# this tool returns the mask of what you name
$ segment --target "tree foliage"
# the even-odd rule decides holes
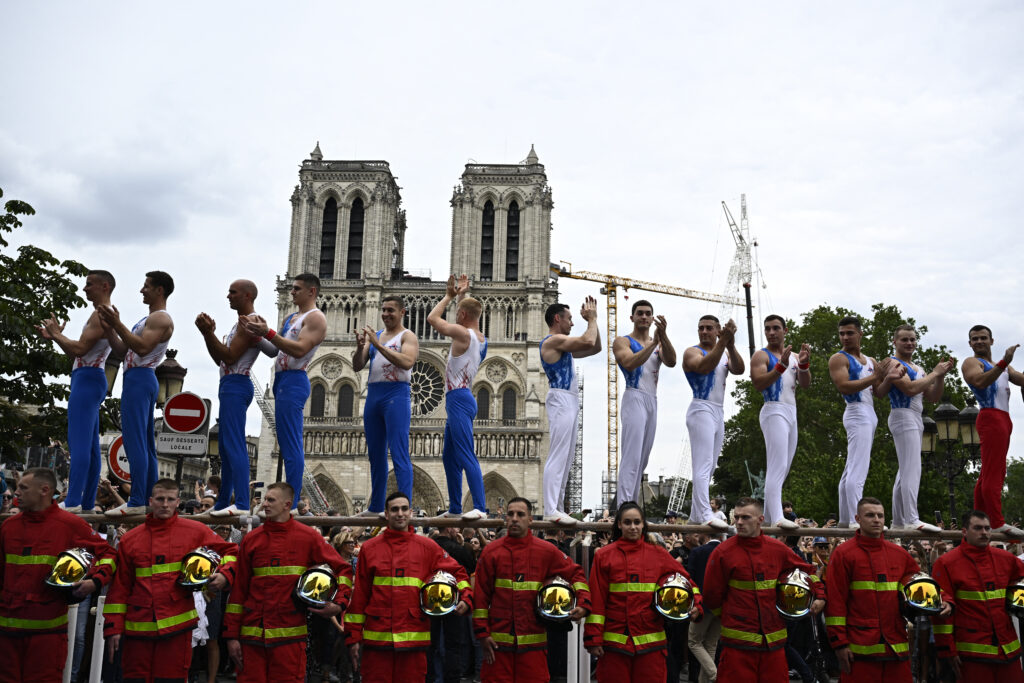
[[[787,343],[798,349],[802,342],[811,345],[812,386],[797,391],[798,426],[799,432],[797,451],[782,497],[792,501],[799,516],[812,518],[823,524],[828,513],[838,513],[838,484],[845,466],[847,442],[842,420],[845,404],[829,377],[828,358],[840,348],[837,335],[838,322],[843,316],[859,314],[851,310],[821,305],[803,315],[802,322],[788,321]],[[766,468],[765,447],[758,420],[763,399],[748,380],[740,380],[732,393],[740,409],[726,424],[723,452],[715,473],[713,491],[731,501],[751,493],[746,467],[756,476]],[[867,355],[877,359],[893,354],[892,334],[897,326],[906,322],[917,326],[919,345],[914,361],[930,371],[941,359],[953,357],[945,345],[927,346],[920,342],[927,334],[927,327],[903,316],[897,307],[880,304],[873,305],[870,316],[860,315],[863,329],[862,350]],[[890,508],[893,484],[898,467],[894,444],[887,426],[889,400],[875,398],[878,426],[873,444],[871,465],[863,495],[877,497]],[[947,481],[930,460],[924,461],[919,503],[922,519],[931,520],[933,510],[949,510]],[[970,392],[960,378],[957,365],[946,377],[946,392],[954,405],[962,409]],[[974,477],[962,474],[955,480],[958,510],[970,503]],[[926,414],[932,414],[935,405],[926,403]]]
[[[71,361],[49,341],[42,339],[33,327],[52,313],[65,320],[70,310],[83,307],[85,303],[71,277],[86,275],[87,268],[74,260],[62,260],[45,250],[30,244],[18,247],[13,254],[8,239],[9,234],[24,225],[20,217],[35,215],[34,208],[21,200],[8,200],[0,217],[0,436],[0,455],[10,459],[23,445],[48,444],[54,439],[64,440],[66,433],[66,409],[56,404],[67,399],[69,391],[67,384],[53,381],[53,377],[68,375]]]

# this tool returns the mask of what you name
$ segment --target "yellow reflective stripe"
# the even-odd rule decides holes
[[[1008,654],[1018,649],[1020,649],[1021,645],[1019,640],[1015,639],[1009,643],[1002,645],[1003,650]]]
[[[591,614],[586,619],[586,624],[604,624],[606,620],[605,615]]]
[[[768,643],[773,643],[781,640],[786,638],[787,634],[786,628],[778,631],[766,634],[765,633],[765,638]]]
[[[960,599],[976,601],[984,601],[994,599],[1005,599],[1006,595],[1006,589],[999,589],[988,591],[973,591],[959,590],[955,591],[955,599]]]
[[[397,642],[426,641],[430,641],[430,632],[407,632],[401,633],[383,632],[363,630],[362,633],[363,640],[370,640],[380,642]]]
[[[5,554],[6,563],[21,565],[41,565],[39,564],[51,565],[55,564],[57,557],[49,555],[30,555],[26,556],[11,554]]]
[[[344,623],[353,623],[360,624],[365,623],[367,617],[363,614],[346,613],[344,617]]]
[[[341,576],[337,578],[338,584],[345,585],[350,587],[354,586],[352,580],[345,576]]]
[[[712,608],[711,611],[715,616],[719,616],[720,617],[722,612],[722,608],[720,607],[718,608]]]
[[[633,637],[634,644],[640,646],[649,644],[655,642],[666,640],[666,635],[664,631],[660,631],[652,633]]]
[[[67,624],[68,620],[67,613],[55,618],[46,620],[0,617],[0,626],[9,628],[30,629],[35,629],[39,630],[58,627]]]
[[[701,594],[700,588],[693,584],[692,588],[693,594],[698,595],[696,594]]]
[[[721,631],[721,636],[739,640],[760,644],[763,642],[770,644],[781,640],[785,638],[787,633],[785,629],[769,633],[763,635],[755,632],[747,632],[731,628],[723,627]]]
[[[116,571],[116,560],[112,558],[106,558],[98,561],[96,566],[101,566],[105,565],[110,566],[113,571]]]
[[[899,590],[900,586],[899,582],[894,581],[890,582],[860,581],[854,581],[850,583],[849,589],[854,590],[890,591]]]
[[[890,646],[894,652],[902,654],[903,653],[909,652],[909,643],[891,643]]]
[[[496,642],[506,644],[518,644],[522,645],[542,643],[546,642],[546,633],[530,634],[515,636],[508,633],[492,632],[491,636]]]
[[[987,645],[975,643],[956,642],[957,651],[980,654],[995,655],[999,655],[999,648],[996,646]]]
[[[472,618],[476,619],[477,618],[489,618],[489,609],[474,609],[472,613]]]
[[[242,626],[240,630],[240,635],[245,636],[251,636],[262,637],[263,629],[260,627]]]
[[[826,617],[825,622],[827,626],[846,626],[846,617],[842,616],[836,617]]]
[[[464,581],[459,581],[457,584],[457,588],[460,590],[465,590],[471,587],[468,581],[462,580]]]
[[[728,585],[733,588],[744,590],[775,590],[778,580],[774,579],[759,581],[746,581],[730,579]]]
[[[255,567],[252,572],[254,577],[273,576],[298,576],[305,572],[307,568],[304,566],[273,566],[269,567]]]
[[[403,586],[419,588],[424,585],[424,581],[416,577],[401,577],[379,576],[375,576],[373,580],[373,585],[378,586]]]
[[[495,588],[504,588],[514,590],[538,591],[542,586],[542,582],[530,581],[513,581],[509,579],[495,579]]]
[[[155,574],[167,573],[180,571],[181,567],[181,561],[162,564],[158,564],[147,567],[135,567],[135,577],[149,577]]]
[[[222,558],[221,563],[221,564],[225,564],[231,562],[237,562],[237,557],[233,555],[227,555]]]
[[[607,632],[607,631],[603,633],[603,638],[605,641],[612,642],[620,644],[626,644],[628,641],[628,637],[624,635],[612,632]]]
[[[883,654],[886,650],[886,645],[883,643],[872,645],[861,645],[850,643],[849,646],[850,651],[855,654],[867,655],[876,654]]]
[[[613,593],[622,592],[654,592],[659,586],[655,583],[609,583],[609,591]]]
[[[196,610],[192,609],[187,612],[177,615],[160,619],[155,622],[136,622],[128,620],[125,621],[125,627],[126,631],[151,632],[181,624],[198,617]]]
[[[242,604],[230,603],[226,607],[225,612],[228,614],[242,614],[244,610]]]
[[[119,614],[126,613],[127,609],[127,605],[122,603],[105,603],[103,611],[104,614]]]
[[[242,626],[240,630],[240,635],[267,639],[303,636],[307,634],[307,629],[305,625],[300,626],[279,628],[263,629],[260,627],[246,626]]]
[[[574,590],[579,591],[590,591],[588,584],[584,582],[576,582],[572,584]]]
[[[933,624],[933,632],[938,635],[952,634],[954,630],[953,624]]]

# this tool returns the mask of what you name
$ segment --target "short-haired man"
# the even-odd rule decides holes
[[[238,669],[238,682],[243,683],[301,683],[305,682],[307,622],[306,614],[293,599],[293,593],[300,576],[308,569],[323,564],[329,565],[338,581],[338,590],[333,601],[321,608],[307,610],[326,619],[341,614],[348,602],[352,584],[352,569],[313,527],[296,521],[291,514],[295,492],[289,483],[277,482],[267,488],[263,503],[266,521],[244,537],[239,549],[236,577],[225,612],[224,628],[221,636],[226,642],[228,652]]]
[[[1001,360],[993,365],[991,348],[994,341],[990,328],[983,325],[976,325],[969,330],[969,340],[974,356],[963,361],[961,373],[977,400],[980,407],[976,425],[980,441],[981,468],[974,491],[974,507],[988,514],[994,531],[1006,533],[1015,538],[1024,538],[1024,531],[1007,523],[1003,517],[1001,497],[1006,475],[1006,464],[1012,425],[1009,410],[1009,383],[1024,387],[1024,375],[1010,366],[1019,343],[1007,348]]]
[[[573,324],[571,311],[567,305],[560,303],[551,304],[545,311],[545,322],[549,328],[549,333],[540,343],[540,360],[550,385],[545,400],[549,431],[549,451],[543,472],[543,501],[546,520],[569,525],[574,525],[577,521],[563,510],[565,489],[576,447],[578,411],[578,392],[573,359],[588,357],[600,352],[601,342],[597,322],[597,304],[595,298],[588,296],[581,307],[580,315],[589,325],[582,336],[569,336]]]
[[[88,576],[73,587],[73,598],[80,601],[109,582],[115,569],[114,550],[81,519],[52,503],[57,483],[53,471],[43,468],[31,468],[18,480],[16,493],[20,512],[0,525],[0,550],[4,558],[0,570],[0,683],[19,683],[30,680],[42,683],[61,682],[67,651],[68,596],[44,583],[60,553],[73,548],[84,548],[95,556]]]
[[[906,624],[900,609],[900,592],[911,577],[921,571],[918,563],[900,546],[883,539],[885,512],[880,500],[866,496],[858,501],[856,519],[859,526],[854,538],[837,545],[828,564],[826,623],[830,642],[843,672],[843,681],[874,683],[880,681],[912,682]],[[943,617],[952,611],[947,595],[943,595]]]
[[[693,399],[688,407],[686,417],[693,467],[693,493],[689,520],[694,524],[706,524],[717,531],[728,530],[727,522],[715,516],[709,498],[710,480],[716,468],[724,437],[724,397],[728,374],[742,375],[745,370],[745,364],[735,345],[736,324],[730,319],[723,327],[714,315],[703,315],[698,322],[698,344],[687,349],[683,356],[683,370],[693,393]]]
[[[506,512],[506,535],[487,544],[478,559],[475,580],[476,608],[473,612],[475,634],[482,647],[484,660],[481,670],[481,681],[497,683],[512,683],[520,681],[543,683],[549,680],[546,654],[547,638],[545,625],[539,622],[536,612],[536,595],[547,578],[558,576],[570,583],[576,592],[577,604],[570,616],[578,622],[590,612],[590,593],[583,570],[554,545],[536,537],[531,533],[532,505],[526,498],[516,497],[508,500]]]
[[[218,396],[219,406],[219,440],[223,479],[212,514],[218,516],[249,514],[249,461],[245,433],[246,412],[252,401],[254,389],[249,376],[252,367],[261,350],[270,357],[277,356],[277,348],[265,338],[250,335],[235,322],[223,342],[216,337],[216,322],[205,311],[197,316],[195,323],[203,337],[209,354],[220,369]],[[253,303],[259,292],[254,282],[240,278],[229,285],[227,297],[229,305],[240,317],[257,318]]]
[[[466,571],[436,543],[416,533],[410,526],[411,511],[408,496],[399,490],[388,496],[385,502],[387,527],[381,534],[365,542],[360,549],[351,607],[344,620],[350,640],[350,651],[354,666],[360,666],[363,683],[389,683],[400,680],[420,681],[425,679],[427,671],[426,650],[430,643],[430,620],[420,609],[420,589],[439,571],[447,572],[456,578],[460,594],[455,614],[464,615],[472,608],[472,594]]]
[[[965,514],[962,527],[963,542],[937,559],[933,567],[933,576],[943,590],[955,598],[956,611],[951,615],[934,621],[935,644],[939,659],[947,664],[956,679],[976,683],[1024,683],[1020,661],[1021,646],[1006,604],[1005,588],[1024,580],[1024,562],[1009,552],[989,546],[991,528],[988,516],[984,512],[973,510]]]
[[[676,365],[676,352],[667,336],[665,316],[654,316],[652,303],[641,299],[633,303],[630,318],[634,326],[629,335],[616,338],[613,342],[613,353],[626,382],[620,409],[621,421],[621,458],[615,499],[622,502],[641,500],[643,475],[653,446],[657,424],[657,387],[660,368],[663,364],[670,368]],[[652,324],[656,330],[651,334]]]
[[[419,357],[419,343],[415,334],[403,326],[405,311],[404,301],[399,296],[385,296],[381,302],[381,317],[384,327],[377,332],[369,325],[356,334],[356,348],[352,355],[353,370],[358,372],[368,365],[367,392],[363,415],[363,421],[371,474],[371,493],[367,509],[360,515],[375,517],[383,515],[387,488],[389,450],[394,468],[397,486],[408,497],[412,496],[413,473],[409,452],[409,435],[411,420],[411,385],[412,369]]]
[[[294,488],[296,501],[302,489],[304,468],[303,411],[311,390],[306,368],[326,336],[326,317],[316,306],[321,284],[316,274],[304,273],[295,276],[291,289],[291,297],[298,310],[285,318],[279,333],[269,328],[265,320],[258,316],[254,318],[240,315],[238,321],[250,336],[268,339],[278,350],[276,358],[273,390],[275,399],[275,424],[286,480]]]
[[[812,613],[819,614],[824,606],[824,592],[812,566],[805,562],[783,543],[762,533],[761,527],[765,519],[760,501],[750,498],[740,498],[733,511],[737,535],[721,543],[710,555],[704,576],[704,607],[720,617],[722,654],[718,666],[717,681],[788,681],[788,670],[785,649],[787,635],[786,626],[776,607],[776,585],[778,580],[797,568],[809,574],[815,599],[811,607]]]
[[[174,290],[174,282],[170,275],[162,271],[149,271],[140,292],[150,312],[130,329],[120,320],[119,312],[112,306],[97,308],[104,331],[113,353],[124,356],[121,404],[121,422],[124,450],[129,462],[132,481],[131,495],[126,503],[106,511],[106,515],[118,518],[128,514],[143,514],[153,485],[159,477],[156,451],[154,414],[158,393],[158,382],[154,370],[162,361],[174,328],[173,320],[166,310],[166,300]]]
[[[91,512],[94,507],[102,461],[99,437],[99,410],[108,390],[104,367],[111,348],[101,325],[98,309],[110,305],[110,297],[116,283],[112,274],[104,270],[89,270],[83,292],[95,309],[89,317],[78,340],[71,339],[63,334],[64,325],[52,317],[42,322],[37,329],[42,336],[55,342],[65,354],[73,358],[67,413],[67,434],[70,453],[70,465],[66,499],[59,505],[69,512]]]
[[[442,460],[445,469],[449,500],[449,507],[446,516],[460,516],[464,519],[475,520],[485,517],[487,508],[481,467],[475,455],[473,432],[473,421],[477,413],[477,404],[470,387],[486,352],[487,340],[478,327],[482,306],[477,299],[467,296],[470,284],[467,276],[463,275],[456,286],[455,275],[450,275],[446,285],[446,293],[428,315],[427,321],[439,334],[452,339],[445,370],[445,407],[447,416],[444,433]],[[462,514],[462,489],[463,471],[473,500],[473,509]],[[449,303],[461,296],[454,323],[447,322],[444,317]]]
[[[830,357],[828,364],[830,377],[845,401],[843,420],[848,442],[846,465],[839,483],[839,528],[849,528],[856,513],[856,503],[861,497],[870,465],[872,444],[878,421],[873,402],[873,396],[885,396],[893,380],[904,372],[903,366],[887,358],[878,362],[862,353],[861,344],[863,334],[860,320],[855,316],[846,316],[839,321],[837,330],[842,349]]]
[[[924,369],[913,362],[913,355],[917,347],[917,333],[913,325],[902,324],[896,328],[893,339],[895,351],[893,358],[905,368],[905,374],[893,380],[888,394],[891,406],[888,422],[897,454],[898,469],[893,488],[892,529],[915,529],[934,533],[940,531],[940,527],[920,521],[917,501],[921,475],[921,451],[924,428],[923,419],[923,400],[934,402],[940,400],[944,386],[944,377],[953,368],[953,360],[947,359],[937,364],[931,372],[925,373]]]
[[[774,525],[786,530],[795,530],[799,526],[794,522],[784,518],[782,510],[782,488],[788,475],[796,451],[798,434],[797,428],[796,387],[809,388],[811,381],[809,344],[803,343],[796,359],[791,359],[792,347],[785,344],[788,329],[782,316],[773,314],[766,317],[763,327],[768,346],[755,352],[751,359],[751,380],[754,388],[762,393],[764,404],[760,412],[760,423],[766,447],[766,474],[764,488],[764,516],[769,526]]]
[[[117,570],[104,607],[104,635],[107,640],[108,659],[112,662],[115,650],[122,648],[121,664],[125,681],[137,682],[186,681],[192,654],[191,632],[199,620],[192,591],[177,584],[185,554],[206,546],[221,556],[221,563],[208,585],[213,592],[228,589],[234,576],[237,546],[223,540],[206,525],[178,517],[179,489],[173,479],[159,479],[152,488],[149,513],[144,524],[135,527],[122,536],[118,543]]]

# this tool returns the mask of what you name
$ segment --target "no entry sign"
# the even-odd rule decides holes
[[[208,412],[207,405],[200,396],[190,392],[182,392],[168,399],[163,409],[164,424],[172,431],[185,434],[193,433],[206,423]]]
[[[128,460],[123,445],[123,437],[119,435],[111,444],[108,450],[107,461],[109,471],[122,482],[130,483],[131,479]]]

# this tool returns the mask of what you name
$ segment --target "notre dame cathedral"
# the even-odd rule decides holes
[[[435,281],[409,272],[405,266],[406,214],[388,161],[325,160],[318,144],[299,171],[299,182],[291,196],[292,214],[286,274],[278,280],[278,327],[293,308],[287,293],[295,273],[314,272],[323,280],[318,304],[328,320],[328,334],[308,368],[312,389],[305,413],[305,462],[332,508],[344,515],[364,509],[370,493],[370,475],[362,422],[367,372],[354,372],[351,363],[356,331],[367,324],[382,328],[379,312],[382,297],[395,294],[406,300],[405,325],[420,338],[420,357],[413,370],[410,450],[414,471],[413,505],[432,515],[448,501],[441,455],[445,418],[443,373],[450,341],[440,337],[425,321],[429,312],[444,293],[447,274]],[[557,282],[549,275],[552,196],[543,167],[532,147],[528,157],[519,164],[467,164],[453,193],[449,273],[470,275],[473,295],[483,303],[481,328],[489,341],[488,351],[471,388],[479,405],[475,425],[476,454],[482,466],[488,506],[493,511],[514,495],[540,501],[542,466],[548,447],[546,414],[542,407],[548,389],[539,358],[539,343],[546,334],[543,312],[557,297]],[[274,481],[279,457],[274,433],[264,420],[260,440],[259,478]],[[464,507],[472,508],[466,488]]]

